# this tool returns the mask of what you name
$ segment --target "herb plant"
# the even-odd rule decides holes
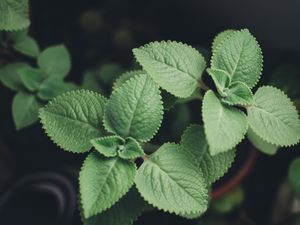
[[[278,148],[297,144],[300,138],[300,123],[296,109],[290,99],[280,90],[271,86],[264,86],[254,89],[262,73],[263,58],[260,46],[247,29],[241,30],[227,30],[216,36],[212,45],[212,56],[208,68],[205,60],[197,50],[188,45],[173,41],[153,42],[139,48],[133,49],[134,56],[143,69],[122,74],[113,85],[113,91],[109,99],[96,92],[85,90],[77,90],[65,93],[55,98],[42,108],[39,115],[44,129],[53,142],[63,149],[75,153],[89,153],[81,169],[79,181],[80,191],[80,206],[84,225],[101,224],[132,224],[143,211],[152,206],[158,209],[191,219],[199,217],[207,210],[210,200],[210,190],[213,183],[225,174],[234,161],[236,146],[247,136],[256,148],[268,154],[275,154]],[[180,101],[188,101],[196,97],[203,100],[200,107],[203,124],[193,124],[186,128],[179,143],[164,143],[156,150],[149,150],[146,146],[158,131],[162,122],[167,103],[171,105]],[[205,69],[216,87],[209,88],[202,79]],[[162,99],[163,92],[172,97]],[[52,69],[61,69],[61,66],[53,65]]]

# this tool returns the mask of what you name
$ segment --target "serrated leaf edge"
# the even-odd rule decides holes
[[[117,84],[119,80],[121,80],[122,77],[128,74],[136,72],[137,74],[130,78],[130,79],[136,76],[138,76],[142,74],[146,74],[146,71],[142,70],[143,69],[140,69],[136,70],[130,70],[126,72],[121,74],[113,83],[112,88],[113,91],[117,89],[116,87],[116,83]],[[122,84],[121,85],[120,87],[128,81],[129,79]]]
[[[54,101],[63,98],[67,96],[72,95],[75,93],[80,93],[78,92],[85,93],[89,93],[101,98],[105,103],[106,106],[107,102],[107,99],[103,96],[100,94],[96,92],[84,89],[79,89],[81,90],[74,90],[67,92],[64,93],[54,98],[48,102],[48,104],[41,108],[39,110],[38,116],[42,125],[42,128],[46,134],[51,140],[54,143],[60,148],[65,151],[68,152],[76,154],[81,154],[87,152],[89,152],[92,147],[88,150],[79,152],[71,151],[73,150],[63,148],[63,147],[52,138],[47,131],[44,124],[45,119],[42,115],[42,111],[47,108],[51,105],[54,104]],[[101,128],[101,124],[99,124],[99,129]]]

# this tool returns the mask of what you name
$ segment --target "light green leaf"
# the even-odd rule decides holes
[[[127,138],[126,139],[126,144],[120,148],[119,149],[118,154],[120,158],[127,159],[132,159],[140,157],[143,157],[145,154],[139,143],[134,139],[130,137],[129,137]]]
[[[212,91],[207,91],[203,99],[202,112],[204,125],[206,137],[208,142],[211,155],[215,155],[219,153],[227,151],[234,148],[243,138],[248,128],[247,117],[243,112],[236,108],[222,104]]]
[[[214,49],[213,54],[211,61],[211,66],[213,69],[217,69],[226,71],[230,76],[232,82],[236,81],[240,81],[246,84],[251,88],[255,86],[258,81],[261,74],[262,68],[262,64],[263,60],[261,50],[256,40],[250,33],[247,29],[242,29],[244,30],[236,31],[231,34],[223,41],[218,45],[217,49]]]
[[[216,35],[213,41],[212,46],[212,52],[216,51],[225,39],[226,40],[230,35],[234,34],[235,30],[229,29],[224,31]]]
[[[288,179],[296,195],[300,198],[300,158],[296,158],[290,165],[288,175]]]
[[[53,46],[49,47],[40,53],[37,60],[38,65],[47,75],[55,77],[63,78],[70,72],[71,66],[71,61],[70,56],[68,51],[64,45],[55,45],[57,46]]]
[[[228,87],[230,83],[230,75],[225,71],[217,69],[208,68],[207,71],[208,73],[212,78],[220,95],[223,96],[225,96],[225,94],[224,92],[226,87]]]
[[[87,158],[84,163],[80,172],[79,184],[80,184],[81,203],[83,207],[83,213],[85,218],[89,218],[98,214],[104,211],[109,208],[117,202],[121,197],[125,195],[133,184],[136,171],[135,163],[118,158],[106,158],[102,156],[96,152],[92,152]]]
[[[161,123],[163,111],[162,103],[160,93],[158,87],[149,76],[143,74],[132,78],[119,88],[113,92],[106,108],[104,119],[104,126],[108,131],[119,135],[123,137],[132,137],[139,141],[146,141],[152,138],[157,131]]]
[[[16,63],[12,63],[4,66],[0,68],[0,81],[8,88],[14,91],[18,91],[23,89],[22,88],[23,86],[18,72],[20,69],[29,67],[29,65],[25,63],[18,62]]]
[[[253,97],[253,95],[249,87],[245,84],[241,82],[237,81],[232,83],[231,83],[229,87],[224,90],[224,99],[223,97],[222,101],[228,104],[229,105],[245,105],[249,106],[254,104]]]
[[[15,43],[14,43],[13,47],[16,51],[21,53],[30,57],[36,58],[39,55],[40,51],[39,47],[37,43],[33,38],[29,36],[25,36],[24,38],[19,41]]]
[[[44,79],[44,77],[42,73],[43,72],[38,69],[37,69],[30,67],[27,67],[20,69],[18,72],[22,82],[25,87],[30,91],[34,91],[38,90],[40,86]]]
[[[125,144],[125,140],[122,138],[118,136],[106,136],[108,137],[96,138],[91,140],[91,142],[94,148],[100,153],[107,157],[113,157],[117,156],[119,148],[119,146],[123,146]]]
[[[40,99],[46,101],[50,100],[59,95],[64,93],[75,89],[76,88],[72,85],[69,85],[69,83],[66,83],[62,80],[56,77],[49,77],[48,79],[44,80],[45,81],[41,84],[38,92],[37,95]]]
[[[29,26],[30,25],[29,16],[29,7],[28,0],[1,0],[0,3],[0,30],[12,31],[13,30],[20,30]]]
[[[140,216],[146,205],[145,201],[141,198],[139,194],[135,188],[131,188],[131,190],[124,196],[114,205],[109,209],[100,214],[97,215],[88,219],[83,219],[83,224],[86,225],[99,225],[103,224],[108,225],[132,225],[135,220]]]
[[[84,152],[89,150],[92,146],[90,140],[102,135],[102,118],[106,101],[106,99],[100,95],[94,92],[83,90],[69,92],[57,97],[40,110],[40,116],[43,127],[50,138],[59,146],[65,150],[73,152]]]
[[[277,153],[278,147],[275,145],[269,143],[265,141],[257,135],[255,133],[251,128],[250,126],[247,133],[247,137],[252,144],[259,150],[264,153],[269,155],[273,155]]]
[[[248,114],[248,121],[250,126],[255,133],[264,140],[272,144],[280,146],[288,146],[293,145],[299,142],[300,136],[300,122],[297,111],[295,107],[291,101],[283,92],[276,88],[269,86],[265,86],[258,89],[254,96],[255,105],[247,108]]]
[[[192,157],[184,152],[179,145],[168,143],[160,147],[160,149],[153,154],[149,159],[145,161],[139,169],[135,179],[136,186],[144,199],[157,208],[179,215],[204,213],[207,209],[208,203],[208,194],[207,185],[202,173],[196,165],[195,165]]]
[[[28,126],[38,121],[38,111],[41,106],[41,105],[38,101],[34,95],[28,93],[22,92],[18,92],[15,96],[12,103],[12,114],[16,129],[19,130]]]
[[[124,73],[120,76],[116,80],[113,85],[113,90],[117,89],[118,88],[127,81],[131,78],[137,75],[144,74],[146,74],[145,71],[141,70],[133,70],[135,71],[131,71]]]
[[[163,88],[175,96],[185,98],[191,96],[197,87],[198,83],[206,66],[205,58],[195,49],[188,45],[173,41],[153,42],[142,47],[134,49],[133,52],[137,60],[142,66],[145,71]]]
[[[203,126],[197,125],[192,125],[187,128],[182,136],[180,144],[183,148],[184,151],[190,153],[196,161],[197,164],[203,173],[206,180],[209,185],[216,181],[226,173],[231,166],[234,160],[235,156],[235,150],[232,150],[212,156],[211,156],[209,152],[209,147],[205,135]]]

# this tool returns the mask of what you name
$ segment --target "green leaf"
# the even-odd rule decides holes
[[[191,96],[197,87],[198,83],[206,66],[205,58],[195,49],[187,45],[173,41],[153,42],[142,47],[134,49],[132,50],[137,60],[142,66],[145,71],[163,88],[175,96],[185,98]]]
[[[30,25],[29,16],[29,7],[28,0],[1,0],[0,5],[0,30],[12,31],[13,30],[20,30],[29,26]]]
[[[230,38],[230,35],[234,34],[235,30],[230,29],[223,31],[216,35],[213,41],[212,46],[212,52],[217,51],[217,50],[224,40],[226,40],[229,36]]]
[[[248,128],[247,117],[243,112],[236,108],[222,104],[212,91],[208,91],[205,95],[203,101],[202,110],[204,125],[206,136],[208,142],[211,155],[215,155],[219,153],[227,151],[234,148],[243,138]]]
[[[132,159],[140,157],[143,157],[145,154],[139,143],[134,139],[130,137],[129,137],[127,138],[126,139],[126,144],[120,148],[119,149],[118,154],[120,158],[127,159]]]
[[[212,78],[215,84],[218,91],[221,96],[225,96],[225,88],[229,86],[230,82],[230,75],[225,71],[217,69],[208,68],[207,71],[208,73]]]
[[[146,204],[144,200],[141,198],[139,194],[135,188],[131,188],[129,192],[124,196],[114,205],[109,209],[100,214],[97,215],[88,219],[83,219],[83,224],[86,225],[99,225],[103,224],[108,225],[132,225],[135,220],[139,217],[144,209]]]
[[[18,72],[22,82],[25,87],[30,91],[34,91],[38,90],[40,86],[44,79],[44,77],[41,70],[29,67],[26,67],[21,69]]]
[[[23,85],[22,84],[18,71],[21,69],[29,67],[29,65],[25,63],[18,62],[16,63],[12,63],[4,66],[0,68],[0,81],[8,88],[14,91],[17,91],[22,90]]]
[[[288,175],[288,179],[296,195],[300,198],[300,158],[296,158],[290,165]]]
[[[137,75],[144,74],[146,74],[145,71],[141,70],[133,70],[135,71],[131,71],[124,73],[120,76],[116,80],[113,85],[113,90],[117,89],[118,88],[127,81],[131,78]]]
[[[133,184],[136,171],[135,163],[118,158],[106,158],[102,156],[96,152],[92,152],[87,158],[84,163],[80,172],[80,176],[79,180],[80,186],[81,201],[83,208],[84,217],[88,218],[104,211],[109,208],[117,202],[121,197],[125,195]]]
[[[275,145],[269,143],[265,141],[257,135],[256,135],[254,131],[249,127],[247,134],[247,137],[254,146],[259,150],[264,153],[269,155],[273,155],[277,153],[278,147]]]
[[[117,156],[119,148],[119,146],[123,146],[125,144],[125,140],[122,138],[118,136],[106,136],[108,137],[96,138],[91,140],[91,142],[94,148],[100,153],[107,157],[113,157]]]
[[[75,87],[66,83],[62,80],[56,77],[50,77],[44,81],[40,86],[37,96],[42,100],[48,101],[59,95],[64,93],[75,89]]]
[[[70,72],[71,66],[71,61],[70,56],[68,51],[64,45],[55,45],[57,46],[53,46],[49,47],[40,53],[37,60],[38,66],[49,76],[63,78]]]
[[[50,138],[59,146],[65,150],[73,152],[84,152],[89,150],[92,146],[90,140],[102,135],[102,118],[106,101],[106,99],[100,95],[94,92],[83,90],[69,92],[57,97],[40,110],[40,116],[43,127]]]
[[[225,97],[221,100],[224,102],[228,104],[229,105],[245,105],[249,106],[254,104],[253,97],[253,95],[249,87],[245,84],[241,82],[237,81],[232,83],[231,83],[229,87],[224,90],[224,95]]]
[[[216,200],[212,205],[212,209],[217,212],[223,214],[227,214],[233,210],[235,208],[242,204],[244,200],[244,190],[239,187],[238,187],[219,199]]]
[[[18,92],[15,96],[12,103],[12,111],[14,123],[17,130],[20,130],[38,121],[38,110],[41,106],[41,105],[38,101],[34,95],[28,93],[22,92]]]
[[[211,66],[213,69],[217,69],[226,71],[230,76],[232,82],[236,81],[240,81],[246,84],[251,88],[255,86],[258,81],[261,74],[262,69],[262,65],[263,59],[260,47],[254,37],[250,33],[247,29],[242,29],[244,30],[236,31],[231,34],[223,41],[218,45],[217,49],[214,49],[213,54],[211,61]]]
[[[291,101],[283,92],[276,88],[269,86],[265,86],[258,89],[254,96],[255,105],[247,108],[248,114],[248,121],[250,126],[255,133],[264,140],[272,144],[279,146],[288,146],[293,145],[299,142],[300,136],[300,122],[297,111],[295,107]]]
[[[39,55],[40,51],[39,47],[37,43],[33,38],[29,36],[25,36],[24,38],[14,44],[13,47],[16,51],[21,53],[30,57],[36,58]]]
[[[232,150],[212,156],[211,156],[209,152],[209,147],[205,135],[203,126],[197,125],[192,125],[187,128],[182,136],[180,144],[183,147],[184,151],[190,153],[196,161],[197,164],[203,173],[206,180],[209,185],[216,181],[226,173],[231,166],[234,160],[235,156],[235,150]]]
[[[138,170],[135,180],[136,185],[139,191],[146,201],[158,208],[178,215],[203,213],[207,210],[208,202],[208,194],[207,185],[202,173],[196,165],[192,163],[194,158],[184,152],[179,145],[168,143],[162,146],[147,160],[146,160]]]
[[[158,87],[149,76],[143,74],[132,78],[119,88],[113,92],[106,108],[104,119],[104,126],[108,131],[119,135],[123,137],[132,137],[139,141],[146,141],[152,138],[157,131],[161,123],[163,111],[162,103],[160,93]]]

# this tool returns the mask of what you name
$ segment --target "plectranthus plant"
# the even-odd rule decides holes
[[[77,153],[88,153],[80,171],[79,180],[80,193],[79,202],[83,223],[87,225],[105,224],[110,225],[131,225],[143,211],[151,207],[189,219],[201,217],[209,208],[211,185],[228,171],[234,161],[237,146],[246,136],[257,149],[268,154],[274,154],[278,148],[297,144],[300,138],[300,123],[297,112],[290,99],[280,89],[270,86],[255,87],[259,80],[262,72],[263,58],[260,46],[247,29],[241,30],[227,30],[216,36],[212,44],[212,56],[209,65],[198,51],[189,45],[173,41],[153,42],[133,50],[134,57],[141,66],[142,70],[127,72],[114,82],[112,94],[108,99],[96,92],[85,90],[75,90],[56,97],[40,110],[39,116],[44,129],[53,142],[66,151]],[[203,101],[199,106],[199,117],[202,117],[202,124],[192,124],[185,129],[178,143],[167,142],[149,152],[145,147],[157,133],[163,120],[166,104],[162,95],[165,91],[176,100],[172,102],[187,101],[195,97]],[[214,86],[209,88],[204,82],[202,77],[206,71]]]

